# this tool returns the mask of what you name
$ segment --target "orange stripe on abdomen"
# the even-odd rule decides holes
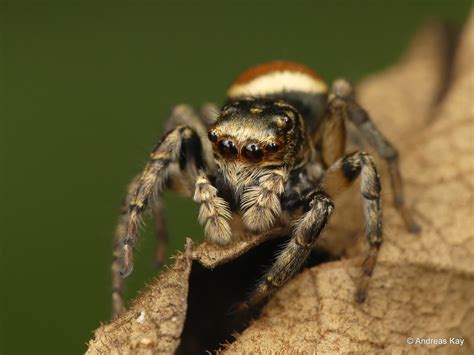
[[[327,85],[315,71],[308,67],[302,64],[284,61],[274,61],[255,66],[249,69],[240,75],[230,87],[228,91],[228,97],[233,98],[245,96],[252,96],[257,97],[289,91],[295,91],[319,94],[327,92]]]
[[[233,84],[244,84],[256,78],[257,77],[262,76],[271,72],[277,72],[286,71],[303,73],[317,80],[321,80],[321,77],[313,70],[307,66],[302,64],[286,61],[273,61],[254,66],[245,71],[235,80]]]

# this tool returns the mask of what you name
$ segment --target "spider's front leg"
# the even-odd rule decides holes
[[[129,185],[127,189],[127,193],[123,199],[121,209],[119,221],[116,228],[113,249],[112,274],[112,301],[113,315],[115,317],[123,313],[125,309],[123,294],[124,283],[120,273],[121,265],[123,241],[127,225],[128,207],[138,184],[139,178],[141,176],[136,176]]]
[[[373,272],[376,262],[379,250],[383,240],[381,196],[381,188],[380,179],[375,165],[371,157],[366,152],[355,152],[355,153],[347,155],[334,163],[327,171],[323,179],[322,185],[324,190],[333,198],[339,193],[348,188],[360,174],[361,177],[360,186],[365,224],[365,235],[370,247],[369,252],[362,266],[362,274],[357,288],[356,299],[359,303],[364,302],[367,293],[368,283]]]
[[[309,255],[311,250],[327,223],[333,211],[334,205],[329,196],[324,191],[317,191],[306,196],[303,201],[305,212],[301,219],[297,220],[293,229],[292,237],[286,246],[278,256],[275,262],[251,295],[247,302],[239,305],[238,310],[253,306],[259,303],[266,298],[278,288],[284,285],[300,268]]]
[[[127,276],[132,271],[133,265],[133,250],[136,242],[141,221],[141,217],[150,202],[154,197],[159,195],[167,180],[170,164],[178,161],[181,165],[192,164],[186,159],[193,160],[196,170],[203,167],[201,142],[199,137],[194,130],[187,126],[183,125],[175,128],[166,134],[151,154],[150,159],[145,168],[134,185],[132,196],[128,205],[128,211],[125,217],[121,255],[121,265],[120,272],[122,276]]]
[[[275,219],[281,215],[280,195],[284,192],[286,182],[288,179],[288,173],[286,169],[272,170],[263,174],[259,177],[257,185],[247,188],[242,195],[241,208],[243,211],[243,223],[250,231],[259,232],[268,230],[273,226]]]
[[[333,85],[333,101],[338,100],[342,101],[344,107],[343,114],[352,122],[357,126],[363,136],[367,141],[388,164],[391,185],[394,196],[393,200],[394,204],[402,218],[408,231],[415,233],[419,233],[422,229],[414,220],[410,212],[406,207],[403,186],[403,180],[400,172],[399,163],[399,156],[397,151],[394,147],[376,126],[365,109],[354,99],[354,90],[351,84],[343,79],[337,79]]]
[[[152,153],[149,161],[142,173],[135,177],[129,187],[123,202],[121,216],[116,230],[112,268],[112,278],[113,288],[112,293],[114,318],[124,312],[123,292],[124,282],[123,277],[131,272],[133,265],[133,250],[137,238],[143,212],[149,206],[153,214],[157,239],[155,254],[155,262],[161,264],[164,260],[167,235],[161,197],[161,191],[165,185],[176,192],[190,196],[204,177],[208,180],[204,170],[213,171],[212,150],[207,140],[199,138],[204,136],[206,131],[201,118],[187,105],[179,105],[172,112],[167,125],[169,131],[161,140]],[[224,241],[230,239],[230,229],[226,224],[230,214],[227,204],[215,198],[215,189],[210,184],[203,187],[201,202],[207,207],[216,210],[218,216],[214,218],[220,227],[219,231],[213,232],[212,224],[205,221],[209,235],[220,240],[216,235],[224,235]],[[211,191],[208,195],[204,191]]]

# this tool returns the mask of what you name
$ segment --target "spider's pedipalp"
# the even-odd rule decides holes
[[[229,205],[227,201],[217,195],[217,189],[213,186],[204,172],[200,171],[197,179],[194,197],[194,201],[200,203],[200,210],[198,219],[201,224],[204,225],[206,239],[212,243],[215,243],[221,245],[228,245],[232,240],[232,232],[228,222],[231,218],[231,213]]]
[[[281,213],[280,197],[284,190],[285,185],[288,179],[288,172],[284,169],[272,171],[264,174],[258,179],[258,185],[250,187],[243,191],[242,197],[241,208],[243,211],[243,223],[250,231],[264,231],[270,229],[273,225],[276,219],[280,217]]]

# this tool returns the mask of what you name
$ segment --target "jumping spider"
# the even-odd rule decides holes
[[[128,189],[116,235],[113,268],[113,301],[115,314],[120,314],[124,309],[122,296],[123,282],[122,277],[129,275],[133,267],[133,254],[143,213],[149,205],[156,219],[159,246],[165,244],[165,232],[160,195],[165,187],[194,197],[194,201],[200,204],[199,222],[204,226],[206,241],[224,246],[234,242],[230,221],[240,219],[244,230],[254,233],[267,231],[276,226],[292,226],[290,240],[250,297],[248,304],[254,304],[288,281],[302,265],[334,210],[333,198],[352,184],[359,175],[365,223],[365,235],[370,246],[368,254],[362,266],[363,274],[355,297],[361,303],[365,298],[369,279],[373,271],[383,238],[380,178],[372,158],[365,152],[346,153],[346,120],[353,122],[362,135],[388,164],[395,205],[409,230],[416,233],[419,228],[405,208],[397,151],[375,126],[364,109],[355,101],[352,87],[347,81],[340,79],[335,81],[329,94],[326,83],[311,69],[301,64],[279,61],[259,65],[243,73],[229,88],[227,102],[216,116],[204,111],[198,115],[185,105],[176,107],[168,122],[167,132],[152,152],[150,159],[142,172],[133,180]],[[157,257],[163,259],[163,247]]]

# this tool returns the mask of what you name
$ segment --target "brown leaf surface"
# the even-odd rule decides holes
[[[219,265],[223,264],[240,256],[251,249],[270,239],[285,235],[287,231],[283,229],[276,228],[271,231],[261,235],[249,237],[248,239],[242,240],[227,248],[219,248],[206,242],[202,243],[195,248],[192,254],[193,260],[197,261],[205,267],[212,269]]]
[[[90,341],[87,354],[122,354],[130,352],[147,354],[158,353],[173,353],[178,346],[186,315],[187,308],[188,280],[191,269],[191,261],[192,241],[188,239],[186,244],[184,253],[177,256],[174,264],[160,275],[134,302],[128,311],[122,316],[109,324],[103,325],[95,332],[95,339]]]
[[[405,177],[407,201],[424,231],[418,236],[407,234],[390,200],[391,192],[386,192],[384,203],[385,241],[370,285],[368,299],[363,305],[357,305],[353,300],[356,257],[365,246],[360,235],[362,223],[358,196],[352,190],[336,201],[336,213],[322,241],[324,248],[343,256],[343,260],[323,264],[305,270],[273,296],[258,318],[221,351],[225,353],[240,353],[301,352],[305,353],[364,352],[407,352],[474,353],[474,265],[473,150],[474,17],[472,13],[453,58],[449,55],[450,39],[441,25],[432,24],[423,29],[415,38],[410,48],[397,65],[367,79],[358,86],[358,97],[381,129],[400,150],[402,171]],[[99,328],[90,343],[88,353],[173,353],[178,347],[186,316],[188,293],[188,282],[193,258],[211,269],[233,259],[271,237],[267,235],[240,242],[229,249],[219,249],[205,243],[194,248],[189,240],[185,252],[142,293],[124,316]],[[464,338],[464,347],[452,345],[406,345],[406,338]],[[390,191],[386,178],[383,190]],[[378,165],[383,172],[384,163],[379,161]]]

